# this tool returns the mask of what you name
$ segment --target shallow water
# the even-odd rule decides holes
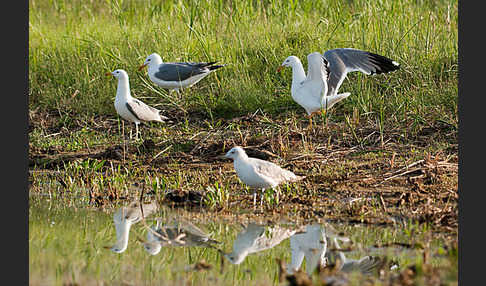
[[[452,269],[440,279],[457,281],[457,259],[452,259],[445,249],[445,244],[440,235],[429,232],[425,226],[403,224],[385,227],[356,224],[352,225],[310,222],[297,224],[290,222],[243,221],[239,224],[229,223],[223,218],[161,206],[156,212],[130,227],[127,249],[120,254],[110,250],[117,240],[113,215],[125,203],[113,208],[101,209],[90,205],[86,200],[63,197],[52,198],[47,195],[31,195],[29,207],[29,273],[31,285],[61,285],[67,283],[78,283],[82,285],[230,285],[279,285],[279,258],[282,262],[283,268],[288,274],[300,268],[305,273],[316,273],[318,263],[336,271],[325,279],[341,277],[353,285],[358,285],[366,279],[383,279],[383,275],[397,274],[410,265],[422,265],[424,257],[424,248],[427,249],[427,262],[434,266]],[[154,238],[154,234],[149,228],[157,225],[164,230],[160,251],[151,256],[145,243]],[[193,243],[202,232],[204,239],[210,238],[214,243]],[[178,223],[174,236],[166,228]],[[317,282],[318,276],[314,274],[313,279]],[[361,266],[356,266],[361,258]]]

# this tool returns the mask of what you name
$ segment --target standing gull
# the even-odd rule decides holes
[[[129,236],[129,232],[132,225],[142,220],[142,211],[139,201],[134,201],[127,206],[121,207],[115,212],[113,217],[116,233],[117,240],[115,244],[110,248],[113,252],[117,253],[121,253],[125,251],[127,247],[128,243]],[[142,203],[143,213],[143,217],[146,217],[156,212],[157,208],[157,205],[155,201],[148,203]]]
[[[162,59],[156,52],[147,57],[142,66],[138,67],[140,71],[146,66],[148,66],[148,73],[150,80],[159,86],[166,89],[178,91],[181,88],[190,87],[195,84],[215,70],[226,65],[215,65],[217,62],[173,62],[163,63]]]
[[[292,76],[291,95],[294,100],[305,109],[310,120],[310,127],[312,123],[311,119],[314,114],[330,109],[336,103],[351,95],[348,93],[337,94],[339,88],[349,72],[359,71],[365,74],[370,75],[386,73],[399,69],[399,64],[392,60],[383,56],[369,52],[356,49],[346,48],[339,48],[326,51],[323,55],[324,61],[324,76],[326,85],[321,92],[316,88],[312,89],[303,87],[311,80],[309,74],[312,70],[318,74],[318,67],[312,66],[310,56],[317,60],[314,52],[308,56],[308,75],[306,76],[302,63],[296,56],[288,56],[277,70],[278,73],[283,67],[292,67]]]
[[[219,244],[220,242],[210,238],[208,234],[204,232],[193,224],[184,220],[174,220],[174,224],[163,226],[161,224],[160,219],[157,219],[156,225],[151,227],[147,234],[147,240],[142,242],[146,251],[152,255],[158,254],[163,246],[182,247],[202,246],[204,247],[217,248],[212,244]]]
[[[160,115],[160,110],[156,109],[131,96],[128,74],[123,69],[118,69],[114,71],[106,74],[107,76],[111,75],[118,79],[118,85],[114,105],[117,112],[122,118],[131,122],[135,123],[136,129],[136,137],[138,140],[138,126],[140,122],[155,121],[161,122],[168,118],[164,116]]]
[[[225,154],[225,157],[233,159],[234,163],[234,168],[238,176],[242,182],[254,189],[253,198],[253,205],[256,206],[256,189],[261,189],[263,191],[268,188],[275,189],[280,184],[286,182],[293,182],[306,178],[303,176],[296,176],[293,172],[283,169],[274,163],[255,158],[249,157],[241,146],[234,147]],[[263,199],[263,193],[259,204],[262,205]]]

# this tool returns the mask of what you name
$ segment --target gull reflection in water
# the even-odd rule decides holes
[[[233,244],[233,248],[232,252],[224,254],[224,256],[231,264],[240,264],[250,254],[266,250],[274,247],[279,244],[284,240],[301,231],[301,228],[294,229],[277,225],[269,226],[260,225],[252,222],[247,225],[237,236]]]
[[[157,211],[158,207],[155,201],[147,203],[137,201],[133,201],[126,206],[120,207],[114,214],[113,219],[115,227],[117,240],[115,244],[111,247],[105,247],[111,250],[116,253],[121,253],[125,251],[127,247],[129,238],[129,232],[132,225],[140,221],[144,218],[149,216]],[[143,209],[143,215],[142,212],[142,207]]]
[[[339,245],[337,237],[333,237],[329,239],[330,243],[333,247],[334,251],[328,253],[328,259],[336,261],[337,266],[336,270],[349,273],[355,271],[359,271],[364,274],[371,274],[384,263],[383,259],[377,256],[373,256],[367,255],[362,257],[358,259],[351,259],[347,258]]]
[[[384,259],[374,256],[365,256],[359,259],[350,259],[345,256],[344,251],[340,246],[338,241],[346,243],[352,242],[349,238],[337,233],[330,225],[315,224],[305,225],[305,232],[296,234],[290,237],[291,261],[286,270],[288,274],[292,274],[299,270],[305,257],[306,260],[306,274],[311,275],[316,268],[329,266],[330,261],[334,263],[335,270],[345,272],[359,271],[364,274],[370,274],[382,265]]]
[[[163,247],[187,247],[198,246],[207,247],[219,249],[213,245],[221,243],[209,237],[211,236],[206,233],[190,222],[182,219],[174,219],[172,224],[168,225],[161,225],[161,218],[158,218],[155,226],[152,226],[148,231],[146,241],[142,241],[144,248],[149,254],[154,255],[158,254]]]

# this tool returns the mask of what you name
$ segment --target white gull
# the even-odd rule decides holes
[[[168,118],[164,116],[160,115],[160,110],[154,108],[131,96],[128,73],[122,69],[118,69],[114,71],[106,74],[107,76],[111,75],[118,79],[117,90],[114,105],[117,112],[123,119],[135,123],[136,129],[136,138],[138,138],[138,126],[140,122],[156,121],[161,122]]]
[[[277,70],[278,73],[283,67],[292,67],[292,76],[291,95],[294,100],[306,110],[310,123],[310,128],[312,125],[312,116],[318,113],[326,111],[338,102],[349,96],[350,93],[337,94],[339,88],[349,72],[359,71],[365,74],[370,75],[386,73],[399,69],[399,64],[395,61],[383,56],[373,53],[356,49],[346,48],[339,48],[326,51],[322,56],[324,68],[320,69],[319,64],[318,53],[312,53],[308,55],[308,74],[306,75],[302,63],[298,57],[294,56],[288,56]],[[324,77],[325,84],[320,91],[316,82],[321,79],[318,76],[321,71]],[[307,85],[314,85],[313,88],[304,87]]]
[[[287,182],[293,182],[306,178],[303,176],[296,176],[293,172],[286,170],[271,162],[255,158],[249,157],[241,146],[234,147],[225,154],[225,157],[233,159],[234,163],[234,168],[240,180],[254,190],[253,199],[254,208],[256,203],[256,189],[260,189],[263,191],[268,188],[275,188],[282,183]],[[263,198],[262,194],[261,203],[262,205]]]

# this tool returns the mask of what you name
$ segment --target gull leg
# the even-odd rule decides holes
[[[253,207],[254,211],[256,207],[256,199],[257,193],[258,192],[254,191],[253,196]]]
[[[262,187],[262,191],[260,203],[260,208],[263,213],[263,202],[265,191],[264,187],[263,189]]]
[[[306,129],[312,130],[312,116],[315,114],[313,113],[309,114],[311,115],[305,116],[308,118],[309,122],[308,128]]]
[[[136,128],[136,132],[135,137],[137,141],[139,137],[139,132],[138,125],[140,124],[136,123],[135,124]]]

